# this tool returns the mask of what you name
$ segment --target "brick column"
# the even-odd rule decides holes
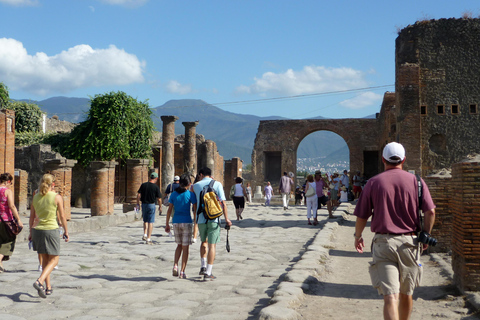
[[[167,185],[173,181],[175,171],[174,166],[174,149],[175,131],[175,127],[174,123],[179,118],[176,116],[160,116],[163,123],[162,140],[162,165],[161,169],[162,173],[162,181],[161,190],[165,189]]]
[[[28,175],[27,171],[17,169],[14,173],[14,181],[15,179],[14,188],[14,199],[15,205],[17,209],[20,214],[27,212],[28,194]]]
[[[480,291],[480,196],[478,190],[480,190],[480,155],[475,158],[464,162],[454,164],[452,167],[453,187],[452,197],[453,219],[453,234],[452,265],[454,273],[454,282],[461,291]]]
[[[197,157],[196,152],[196,127],[200,121],[194,121],[192,122],[181,122],[185,127],[185,135],[184,158],[184,173],[188,173],[195,176],[197,169],[197,165],[196,161]]]
[[[149,175],[149,160],[145,159],[126,159],[127,169],[127,180],[126,184],[127,188],[126,193],[126,203],[132,204],[136,204],[137,192],[139,188],[142,183],[148,181]]]
[[[114,161],[93,161],[91,164],[91,215],[94,216],[109,215],[113,214],[114,208],[115,167],[118,163]]]
[[[0,173],[4,173],[7,172],[13,175],[14,174],[15,160],[15,112],[12,110],[7,110],[5,109],[0,111]]]
[[[55,191],[62,196],[64,204],[64,213],[67,220],[71,220],[71,199],[72,177],[72,170],[74,166],[77,162],[77,160],[71,160],[62,158],[64,159],[50,159],[45,161],[44,167],[44,171],[48,172],[55,177]]]

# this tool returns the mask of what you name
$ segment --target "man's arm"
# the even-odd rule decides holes
[[[355,232],[354,236],[355,238],[355,243],[354,241],[355,248],[359,253],[363,253],[363,249],[365,245],[362,235],[363,230],[364,230],[367,223],[368,219],[365,219],[357,217],[355,227]]]
[[[138,208],[140,205],[141,194],[139,193],[137,193],[137,197],[136,204]]]
[[[424,231],[430,234],[433,228],[434,223],[435,219],[435,209],[432,209],[424,213],[424,224],[423,231]],[[428,244],[423,244],[423,250],[425,250],[428,248]]]
[[[231,226],[232,224],[232,222],[228,219],[227,204],[224,200],[221,200],[221,201],[223,205],[224,211],[225,221],[228,226]]]

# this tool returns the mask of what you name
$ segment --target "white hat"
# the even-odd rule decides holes
[[[179,176],[175,176],[174,179],[174,181],[179,181],[180,179],[180,177]]]
[[[391,142],[384,147],[383,152],[383,157],[387,162],[394,163],[398,163],[402,162],[405,158],[405,151],[404,147],[400,144],[396,142]]]

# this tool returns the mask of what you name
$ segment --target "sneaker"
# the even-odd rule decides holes
[[[174,276],[178,276],[178,270],[177,266],[174,266],[172,271],[172,275]]]
[[[152,240],[148,239],[146,241],[147,246],[148,245],[153,245],[153,244]]]
[[[187,279],[187,274],[186,276],[185,272],[180,272],[179,278],[182,279]]]
[[[216,279],[216,278],[213,274],[209,275],[205,274],[204,277],[204,281],[212,281]]]
[[[201,267],[199,274],[200,275],[206,275],[206,267]]]
[[[143,241],[146,241],[147,240],[147,236],[145,234],[142,238]]]

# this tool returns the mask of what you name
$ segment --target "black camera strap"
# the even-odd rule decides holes
[[[423,218],[421,210],[423,202],[423,188],[420,176],[417,174],[416,173],[416,177],[418,189],[418,204],[419,202],[418,209],[418,213],[420,225],[420,230],[418,231],[422,231],[423,229]]]

